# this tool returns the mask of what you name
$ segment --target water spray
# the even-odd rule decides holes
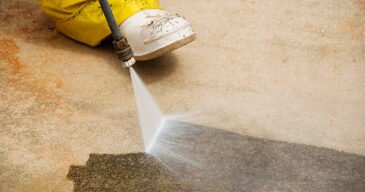
[[[111,9],[109,4],[107,0],[99,0],[102,9],[107,21],[113,37],[113,44],[119,58],[122,62],[122,67],[129,67],[134,91],[136,100],[137,108],[145,149],[146,152],[148,153],[155,142],[157,136],[160,129],[164,123],[164,117],[159,108],[157,104],[154,100],[152,96],[149,92],[144,85],[142,80],[138,76],[138,75],[131,66],[135,64],[135,60],[133,57],[133,53],[131,48],[126,38],[122,35],[114,17]]]
[[[156,139],[161,129],[165,125],[166,118],[161,111],[157,103],[154,99],[152,95],[145,86],[143,82],[139,77],[135,70],[131,66],[130,71],[137,108],[139,118],[139,122],[142,133],[144,143],[145,151],[146,153],[150,153],[156,141]]]
[[[113,36],[113,43],[115,50],[118,55],[119,58],[122,62],[122,66],[125,67],[130,67],[136,63],[135,59],[134,59],[132,50],[125,36],[122,35],[120,31],[119,27],[115,19],[109,4],[107,0],[99,0],[101,7]]]

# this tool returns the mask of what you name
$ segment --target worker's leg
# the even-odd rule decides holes
[[[169,14],[161,9],[158,0],[108,0],[116,19],[117,23],[121,25],[121,30],[126,36],[136,56],[136,59],[150,59],[177,48],[185,44],[193,39],[193,32],[189,24],[182,18],[175,15]],[[57,31],[58,31],[76,40],[91,46],[96,46],[111,33],[98,1],[96,0],[38,0],[45,12],[50,16],[55,23]],[[184,32],[183,27],[188,32]]]
[[[111,34],[111,33],[98,1],[96,0],[39,0],[42,8],[51,18],[55,23],[57,31],[58,31],[76,40],[91,46],[96,46],[106,37]],[[158,9],[160,8],[158,0],[108,0],[112,9],[117,22],[120,24],[126,19],[134,14],[146,9]]]

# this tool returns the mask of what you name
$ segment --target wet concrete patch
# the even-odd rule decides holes
[[[74,183],[74,191],[221,191],[334,191],[338,192],[343,191],[361,192],[365,190],[365,157],[318,147],[254,138],[212,128],[185,123],[176,122],[168,130],[161,133],[156,144],[159,149],[163,148],[163,152],[152,155],[142,153],[130,154],[91,154],[85,166],[71,166],[68,176]]]
[[[68,175],[68,177],[74,181],[74,191],[159,191],[161,190],[178,191],[183,189],[188,190],[189,186],[180,182],[179,179],[170,174],[169,172],[161,163],[151,156],[141,153],[134,153],[136,154],[116,155],[110,155],[106,154],[102,155],[92,154],[89,159],[85,167],[81,166],[72,166]]]

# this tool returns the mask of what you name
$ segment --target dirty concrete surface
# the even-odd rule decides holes
[[[138,64],[136,69],[166,114],[176,114],[195,112],[193,122],[244,136],[309,145],[365,156],[365,0],[284,1],[242,0],[220,1],[216,0],[186,1],[161,0],[161,4],[167,9],[187,17],[195,27],[198,37],[194,43],[156,60]],[[66,179],[71,165],[85,165],[91,154],[116,154],[139,153],[143,151],[143,147],[129,75],[127,71],[121,68],[112,48],[108,44],[95,48],[90,48],[64,37],[53,30],[51,22],[40,9],[37,1],[13,0],[1,0],[0,8],[0,191],[73,191],[73,181]]]

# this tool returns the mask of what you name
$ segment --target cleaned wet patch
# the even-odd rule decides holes
[[[365,190],[365,157],[324,148],[255,138],[245,136],[212,128],[199,126],[187,123],[173,122],[170,127],[161,132],[157,140],[153,154],[138,153],[134,154],[92,154],[85,166],[71,166],[68,176],[74,183],[74,191],[221,191],[334,191],[338,192],[343,191],[361,192]]]

